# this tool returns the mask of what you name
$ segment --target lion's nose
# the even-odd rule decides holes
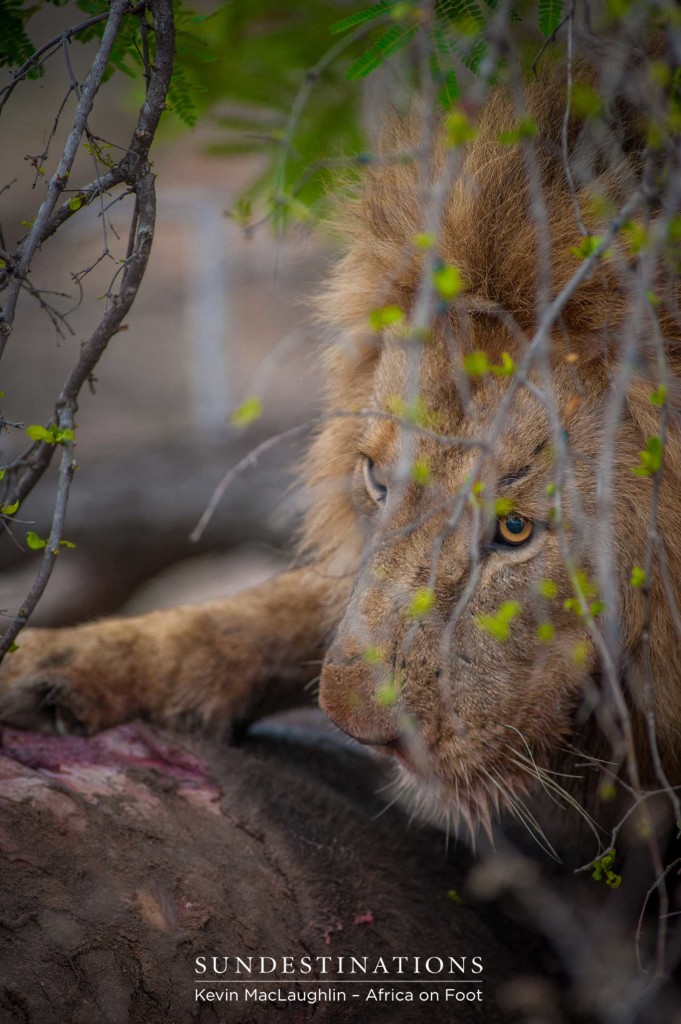
[[[370,747],[377,753],[389,758],[393,758],[408,768],[413,768],[413,760],[408,753],[410,745],[407,738],[398,732],[391,738],[361,735],[351,732],[335,721],[322,701],[322,708],[338,728],[352,739],[362,744]]]
[[[391,736],[373,734],[371,735],[363,735],[359,734],[355,731],[351,731],[335,718],[332,712],[324,702],[320,700],[321,707],[336,727],[352,739],[364,745],[371,746],[381,753],[392,755],[399,749],[400,739],[399,732]]]
[[[354,659],[348,664],[327,660],[322,668],[319,702],[321,707],[335,725],[348,735],[366,745],[384,747],[396,743],[400,731],[395,707],[382,705],[376,698],[376,683],[369,667]]]

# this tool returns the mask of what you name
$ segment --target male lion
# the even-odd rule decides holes
[[[635,313],[636,257],[612,228],[607,259],[586,267],[574,251],[581,243],[576,207],[592,234],[605,234],[617,213],[638,194],[651,224],[658,215],[659,196],[643,187],[644,143],[633,96],[623,97],[597,126],[572,117],[565,141],[575,186],[568,180],[561,138],[566,89],[560,75],[527,86],[520,114],[517,97],[498,89],[476,117],[476,135],[452,156],[441,127],[426,176],[419,160],[385,159],[370,169],[348,218],[350,245],[326,285],[320,306],[335,339],[327,355],[324,416],[302,472],[309,498],[299,567],[236,598],[54,631],[29,630],[3,666],[2,718],[19,726],[95,731],[140,715],[155,722],[224,729],[303,702],[322,658],[320,705],[350,736],[398,755],[402,780],[431,818],[487,826],[495,806],[519,809],[518,792],[545,784],[570,750],[608,757],[642,787],[659,777],[649,726],[654,712],[660,759],[671,783],[681,782],[681,670],[672,603],[681,601],[681,436],[677,415],[680,328],[674,301],[659,303],[654,315]],[[660,404],[649,400],[661,376],[651,338],[659,329],[668,369],[664,473],[634,474],[650,437],[660,433]],[[432,301],[424,330],[424,273],[455,266],[466,286],[454,302]],[[435,248],[423,240],[425,199],[459,158],[460,165],[445,194]],[[645,566],[653,497],[657,506],[656,561],[644,586],[630,586],[631,568]],[[389,131],[383,153],[413,150],[420,140],[414,117]],[[396,305],[406,316],[377,334],[368,328],[369,311]],[[540,327],[544,299],[563,295],[559,312]],[[532,122],[531,139],[512,138],[521,113]],[[617,377],[628,338],[637,364]],[[604,601],[617,616],[599,633]]]

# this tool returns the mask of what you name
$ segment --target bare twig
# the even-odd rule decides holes
[[[153,172],[147,160],[147,155],[163,110],[171,75],[174,50],[174,26],[170,0],[150,0],[149,9],[154,19],[156,50],[148,91],[130,147],[112,175],[135,193],[136,203],[128,252],[117,294],[113,295],[98,326],[81,348],[78,359],[65,381],[57,401],[54,416],[48,426],[71,430],[81,388],[91,378],[93,370],[112,337],[118,332],[135,298],[147,265],[154,233],[156,204]],[[97,55],[83,87],[75,118],[60,163],[33,227],[17,254],[5,307],[5,342],[11,329],[18,290],[26,281],[32,258],[38,247],[66,218],[54,220],[53,213],[80,140],[87,127],[87,120],[98,84],[101,80],[122,18],[130,9],[126,1],[114,0]],[[0,658],[10,648],[45,589],[56,560],[74,467],[73,442],[65,440],[63,446],[58,492],[49,540],[38,575],[18,615],[0,642]],[[14,499],[22,502],[49,466],[57,444],[40,440],[19,456],[6,470]],[[105,190],[102,178],[95,186],[99,195]]]
[[[106,20],[109,16],[109,12],[105,12],[89,19],[53,38],[44,44],[13,73],[12,81],[0,90],[0,114],[17,85],[32,71],[37,69],[43,65],[45,61],[58,52],[66,39],[68,40],[89,28]]]
[[[104,75],[122,18],[128,7],[128,0],[113,0],[110,12],[100,45],[84,85],[71,130],[68,137],[58,166],[48,185],[47,192],[28,235],[19,249],[8,286],[4,304],[0,316],[0,359],[12,329],[17,300],[22,282],[29,270],[33,257],[44,238],[44,231],[60,196],[67,184],[73,163],[93,105],[95,96]]]

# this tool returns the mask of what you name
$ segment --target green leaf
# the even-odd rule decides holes
[[[475,616],[475,621],[478,626],[499,641],[509,640],[511,623],[521,613],[521,604],[516,601],[507,601],[502,604],[494,615],[483,614]]]
[[[480,28],[484,23],[485,19],[478,5],[472,0],[440,0],[438,7],[438,11],[441,15],[444,22],[444,18],[449,22],[449,26],[461,31],[461,24],[465,25],[472,20]]]
[[[450,110],[455,102],[459,99],[460,93],[460,89],[456,72],[452,67],[447,70],[435,69],[433,72],[433,77],[439,86],[438,91],[438,101],[441,107],[445,110]]]
[[[372,665],[381,664],[384,660],[384,652],[381,647],[373,646],[368,646],[363,653],[363,659],[367,664]]]
[[[513,503],[510,499],[504,498],[499,498],[494,501],[493,511],[496,518],[501,518],[510,514],[513,510]]]
[[[631,472],[635,475],[642,477],[650,477],[656,473],[661,469],[663,458],[663,445],[661,437],[656,434],[648,438],[645,449],[639,452],[639,465],[635,467],[631,467]]]
[[[405,48],[415,36],[418,26],[412,26],[405,28],[400,25],[395,25],[390,28],[350,65],[345,76],[348,80],[358,80],[365,77],[382,65],[387,58]]]
[[[407,2],[404,0],[404,2],[397,2],[390,12],[390,17],[396,20],[400,20],[410,16],[413,17],[418,15],[418,9],[414,3]]]
[[[495,376],[509,376],[514,374],[516,370],[515,363],[508,352],[502,352],[501,357],[501,365],[490,364],[489,369]]]
[[[447,301],[453,301],[464,289],[464,283],[459,270],[455,267],[450,265],[444,265],[433,270],[433,282],[436,290],[441,298]]]
[[[455,46],[451,32],[444,32],[438,25],[438,20],[436,19],[432,34],[432,38],[434,45],[431,57],[431,72],[433,79],[438,84],[438,101],[441,107],[447,111],[451,110],[460,96],[460,89],[457,75],[453,63],[455,52]]]
[[[75,196],[70,199],[68,203],[68,207],[74,212],[81,208],[82,204],[82,200],[79,196]]]
[[[8,648],[6,653],[13,653],[20,649],[19,645],[14,642],[12,642]]]
[[[486,353],[482,351],[474,351],[463,357],[463,367],[465,372],[472,377],[478,377],[482,376],[489,371],[489,361]]]
[[[27,18],[27,13],[24,9],[25,5],[21,0],[4,0],[0,5],[0,66],[17,67],[33,55],[34,47],[24,28],[24,24]],[[43,68],[29,72],[28,77],[35,78],[43,74]]]
[[[19,509],[20,503],[18,499],[10,504],[0,506],[0,513],[9,516],[13,515]]]
[[[49,443],[56,443],[53,434],[41,425],[34,424],[26,428],[26,432],[30,439],[34,441],[45,441]]]
[[[579,246],[570,248],[570,253],[580,259],[585,259],[589,257],[596,251],[603,241],[601,237],[593,235],[587,235],[582,240]],[[602,255],[604,259],[611,255],[610,250],[606,250]]]
[[[645,586],[647,578],[645,570],[641,566],[633,565],[630,580],[630,584],[633,588],[640,589]]]
[[[414,460],[411,469],[412,477],[417,484],[424,487],[428,485],[431,479],[431,475],[428,461],[424,458],[418,458]]]
[[[535,122],[532,118],[526,117],[520,120],[515,128],[499,133],[498,140],[501,144],[509,145],[515,144],[524,139],[533,137],[537,132],[537,126]]]
[[[660,383],[654,391],[649,395],[649,401],[654,405],[658,407],[662,407],[666,404],[668,388],[666,384]]]
[[[536,630],[537,636],[542,642],[549,642],[555,637],[555,627],[550,623],[546,622],[538,625]]]
[[[572,650],[572,658],[573,662],[577,668],[584,669],[586,666],[591,649],[589,642],[585,640],[575,644]]]
[[[571,93],[571,104],[572,110],[576,116],[584,119],[597,116],[603,111],[603,103],[601,98],[597,92],[590,86],[585,83],[579,82],[574,82]]]
[[[622,225],[621,232],[626,240],[630,252],[632,256],[636,256],[645,249],[650,241],[648,231],[644,224],[641,224],[634,220],[628,220]]]
[[[417,591],[410,602],[408,612],[411,617],[418,618],[425,616],[433,607],[435,603],[435,596],[433,590],[428,588],[424,588]]]
[[[381,0],[381,2],[375,4],[370,7],[356,12],[332,24],[330,28],[331,34],[340,34],[366,23],[390,12],[395,7],[397,0]]]
[[[38,534],[33,531],[28,531],[26,535],[26,543],[30,550],[40,550],[45,548],[47,544],[47,540],[40,538]]]
[[[400,322],[404,319],[404,313],[402,309],[395,305],[390,305],[383,307],[374,309],[370,311],[368,317],[370,326],[372,330],[378,332],[385,328],[396,324]]]
[[[376,700],[379,705],[388,707],[394,704],[398,697],[398,690],[394,680],[390,679],[383,684],[376,692]]]
[[[550,36],[557,28],[561,20],[563,8],[563,0],[539,0],[539,26],[540,30],[545,37]]]
[[[244,428],[262,415],[262,401],[256,396],[250,396],[236,409],[232,412],[231,419],[232,424],[240,428]]]
[[[242,196],[235,203],[228,214],[240,227],[247,227],[251,224],[253,214],[252,203],[250,199]]]
[[[51,444],[57,444],[67,442],[73,442],[75,439],[75,432],[70,428],[61,429],[53,424],[47,429],[40,425],[36,424],[29,426],[25,431],[33,441]]]
[[[552,600],[556,598],[558,594],[558,587],[555,581],[550,579],[543,579],[538,582],[537,589],[541,596],[547,600]]]
[[[429,409],[427,405],[420,396],[408,404],[398,395],[388,396],[386,403],[386,410],[392,414],[420,427],[434,430],[438,429],[440,421],[438,414],[434,411]]]
[[[617,889],[623,879],[611,869],[614,862],[615,854],[615,850],[610,850],[609,852],[593,861],[591,875],[592,879],[597,882],[605,882],[611,889]],[[616,883],[611,886],[611,882]]]
[[[678,215],[669,219],[666,224],[667,241],[673,244],[681,242],[681,215]]]
[[[176,52],[176,57],[167,97],[166,109],[171,109],[186,126],[193,127],[197,120],[195,98],[197,90],[184,68],[178,60],[179,53]],[[123,63],[118,63],[118,68],[125,73],[130,73]]]
[[[445,123],[446,136],[448,144],[453,147],[459,146],[473,139],[476,134],[476,129],[467,116],[463,111],[457,109],[450,112],[447,116]]]
[[[598,592],[598,588],[595,582],[591,581],[584,570],[578,569],[575,574],[576,586],[583,594],[588,601],[595,598]]]

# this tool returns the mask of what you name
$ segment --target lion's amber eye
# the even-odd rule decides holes
[[[505,517],[497,520],[497,524],[495,542],[502,543],[511,546],[517,546],[526,542],[532,537],[534,529],[534,523],[530,520],[517,514],[513,513]]]
[[[388,489],[386,484],[381,477],[380,471],[371,458],[365,456],[363,460],[363,476],[366,489],[372,500],[377,504],[385,501],[387,496]]]

